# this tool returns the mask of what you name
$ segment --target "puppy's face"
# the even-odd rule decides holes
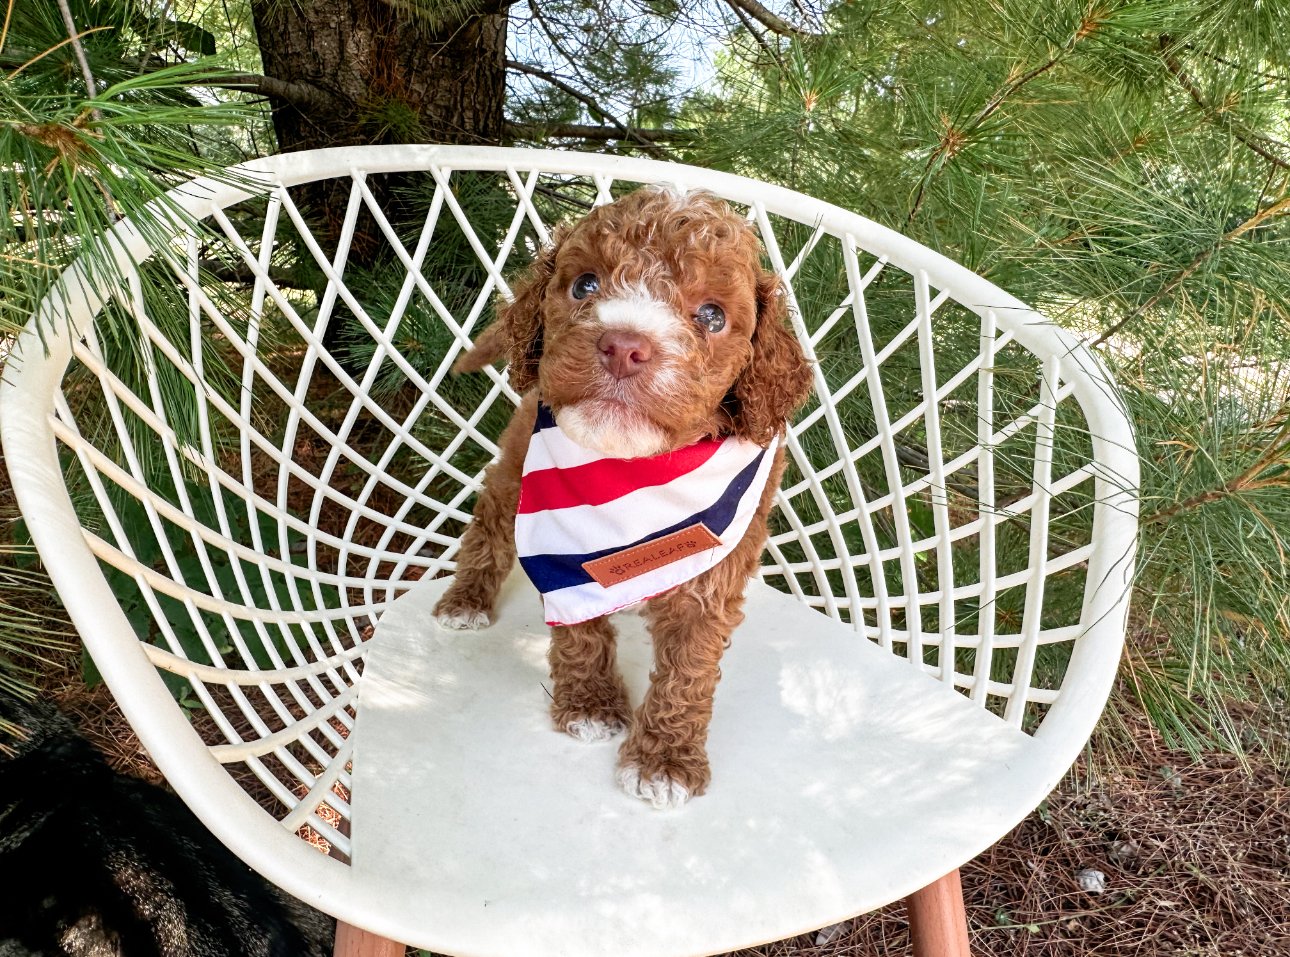
[[[617,458],[651,455],[729,430],[729,417],[721,405],[739,374],[749,365],[758,311],[758,243],[749,226],[718,201],[705,195],[685,197],[661,190],[643,190],[591,212],[559,245],[543,302],[544,345],[538,375],[540,391],[564,431],[580,444]]]
[[[500,310],[496,341],[504,342],[512,384],[521,393],[537,385],[563,429],[582,445],[615,457],[647,456],[689,444],[705,436],[734,434],[766,446],[809,392],[812,377],[797,338],[786,326],[787,307],[776,276],[761,269],[758,240],[750,226],[721,200],[703,193],[684,196],[651,186],[597,209],[573,227],[563,227],[513,289],[514,299]]]

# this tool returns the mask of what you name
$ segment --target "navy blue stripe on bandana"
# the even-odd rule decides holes
[[[534,433],[547,429],[555,428],[557,425],[552,409],[543,402],[539,402],[537,414],[534,429]]]

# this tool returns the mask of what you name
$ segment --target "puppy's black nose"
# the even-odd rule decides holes
[[[618,380],[637,375],[652,358],[652,344],[648,338],[636,333],[616,329],[607,331],[600,337],[597,344],[602,365]]]

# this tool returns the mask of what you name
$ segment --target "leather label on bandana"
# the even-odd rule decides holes
[[[720,539],[701,522],[668,535],[585,563],[581,566],[604,588],[626,581],[677,561],[720,545]]]

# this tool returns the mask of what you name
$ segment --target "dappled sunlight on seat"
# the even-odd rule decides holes
[[[701,934],[716,950],[780,934],[786,920],[807,930],[909,893],[929,868],[977,853],[982,826],[1005,827],[1030,809],[1015,797],[1035,787],[1034,767],[1020,761],[1036,741],[943,683],[895,658],[853,631],[759,582],[751,582],[746,617],[725,657],[708,746],[714,777],[707,793],[676,811],[658,811],[619,792],[613,777],[618,741],[586,744],[554,731],[549,716],[541,604],[526,579],[516,572],[507,582],[494,626],[473,633],[441,629],[428,614],[446,581],[419,582],[391,606],[377,627],[364,674],[354,775],[354,868],[405,875],[384,903],[391,912],[431,922],[449,950],[472,943],[486,952],[641,955],[670,953]],[[651,651],[642,620],[619,617],[619,659],[635,700],[646,686]],[[615,936],[627,924],[652,928],[631,944]],[[899,859],[917,862],[902,874]]]

